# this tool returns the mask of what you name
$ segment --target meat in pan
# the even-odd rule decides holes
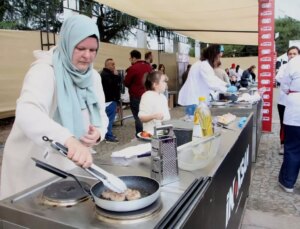
[[[129,201],[139,199],[141,198],[141,194],[138,190],[132,189],[128,189],[123,193],[117,193],[110,190],[106,190],[101,194],[102,198],[109,200],[116,201],[123,201],[127,200]]]

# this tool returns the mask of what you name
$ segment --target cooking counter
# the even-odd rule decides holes
[[[203,169],[190,172],[179,170],[179,181],[161,187],[161,193],[160,200],[162,203],[162,209],[156,214],[147,219],[132,223],[120,222],[104,222],[97,219],[95,211],[95,205],[90,199],[68,208],[60,207],[53,207],[44,205],[39,202],[41,194],[45,187],[54,181],[61,180],[57,178],[45,182],[0,202],[0,228],[21,228],[17,225],[32,228],[136,228],[155,228],[186,191],[196,178],[209,177],[194,201],[187,206],[184,213],[176,225],[178,227],[189,228],[193,227],[202,228],[238,228],[248,193],[250,182],[251,163],[247,163],[251,157],[252,141],[251,134],[249,134],[253,124],[252,115],[250,115],[245,126],[241,129],[237,127],[237,120],[229,126],[235,131],[223,129],[221,137],[221,144],[218,152],[215,158]],[[124,175],[129,175],[150,176],[150,158],[139,158],[128,160],[116,160],[111,158],[109,154],[104,154],[95,164],[110,172],[119,176]],[[76,169],[71,172],[86,182],[92,184],[96,181],[88,177],[90,176],[80,169]],[[137,141],[131,143],[125,146],[137,144]]]
[[[211,108],[211,112],[213,116],[217,116],[229,113],[233,114],[239,117],[247,117],[252,111],[253,113],[253,127],[252,134],[253,140],[252,145],[253,143],[252,152],[252,162],[256,162],[257,152],[258,154],[258,148],[260,141],[262,129],[262,108],[263,102],[264,101],[260,100],[259,101],[253,104],[249,103],[230,103],[224,106],[212,106]]]

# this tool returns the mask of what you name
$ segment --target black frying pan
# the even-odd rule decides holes
[[[101,208],[111,211],[120,212],[125,212],[137,210],[141,209],[148,206],[154,202],[159,198],[160,194],[160,187],[159,183],[155,180],[151,178],[140,176],[121,176],[120,179],[124,181],[128,188],[138,190],[141,194],[141,198],[136,200],[126,201],[113,201],[104,199],[100,196],[104,191],[109,189],[101,182],[99,182],[93,185],[90,190],[89,195],[91,195],[96,205]],[[61,170],[48,164],[38,160],[34,158],[31,158],[36,162],[36,166],[54,174],[63,178],[71,177],[75,179],[79,184],[83,188],[78,180],[74,175]]]

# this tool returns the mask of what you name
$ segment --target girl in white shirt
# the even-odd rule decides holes
[[[140,119],[143,124],[143,131],[146,131],[150,133],[154,133],[154,126],[158,125],[158,126],[162,124],[162,121],[170,120],[170,115],[169,111],[167,98],[163,94],[166,89],[167,85],[166,80],[166,76],[158,71],[153,71],[146,76],[145,84],[146,92],[142,95],[139,109],[139,113],[138,115]]]

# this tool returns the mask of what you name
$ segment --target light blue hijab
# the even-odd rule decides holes
[[[97,127],[101,127],[101,121],[98,101],[93,90],[93,82],[92,75],[93,67],[91,64],[86,72],[80,72],[72,63],[72,59],[73,51],[77,44],[89,36],[94,35],[99,39],[99,32],[97,27],[90,17],[80,15],[70,17],[63,23],[60,34],[60,39],[53,55],[53,61],[57,90],[57,100],[58,106],[54,116],[54,119],[68,129],[78,138],[84,135],[86,131],[84,127],[82,112],[83,109],[88,109],[91,124]]]

